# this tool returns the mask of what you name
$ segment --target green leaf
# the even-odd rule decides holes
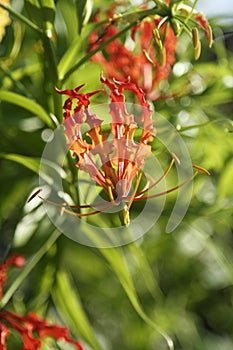
[[[9,12],[11,15],[18,19],[22,22],[28,26],[32,29],[39,33],[41,32],[40,28],[34,23],[25,16],[24,16],[18,12],[12,9],[11,7],[3,5],[4,4],[0,3],[0,8],[2,8]]]
[[[163,337],[167,343],[169,350],[173,350],[174,348],[173,342],[169,335],[162,329],[151,319],[146,315],[140,303],[132,280],[122,251],[120,248],[113,248],[109,249],[100,249],[101,252],[106,259],[109,263],[113,270],[116,274],[130,301],[132,305],[137,313],[142,319],[146,323]]]
[[[148,290],[154,298],[154,299],[158,299],[159,296],[161,296],[161,291],[156,281],[152,270],[146,257],[144,252],[141,248],[141,247],[136,244],[131,244],[128,246],[131,253],[130,257],[128,258],[133,259],[135,259],[137,263],[137,268],[142,278],[144,283]]]
[[[76,2],[77,9],[78,25],[78,33],[80,34],[82,30],[83,26],[83,25],[87,23],[91,15],[92,9],[92,1],[90,0],[80,0]]]
[[[54,128],[54,124],[51,118],[47,112],[36,102],[26,97],[13,92],[8,91],[0,90],[0,100],[12,103],[29,111],[34,115],[38,116],[42,121],[46,123],[49,127]]]
[[[53,183],[53,179],[44,171],[41,168],[41,160],[42,159],[25,156],[18,154],[0,154],[0,157],[6,159],[16,162],[22,165],[39,175],[44,180],[49,184],[51,184]]]
[[[64,77],[69,70],[72,70],[73,66],[80,60],[82,56],[80,55],[85,55],[84,48],[85,48],[91,31],[94,30],[97,25],[98,24],[92,24],[85,27],[85,30],[83,30],[81,35],[76,35],[74,39],[60,60],[58,64],[58,69],[59,79],[63,81]]]
[[[233,160],[227,162],[220,178],[218,188],[218,194],[220,198],[231,197],[231,196],[233,197],[232,177],[233,171]]]
[[[34,172],[39,173],[40,161],[40,159],[30,157],[21,155],[19,154],[1,154],[0,156],[5,159],[11,160],[21,164],[23,165]]]
[[[57,240],[61,234],[58,230],[54,230],[46,239],[45,241],[37,251],[33,257],[27,263],[24,267],[20,272],[17,277],[6,292],[0,302],[0,308],[2,308],[7,304],[21,284],[28,275],[38,263],[41,259],[44,256]]]
[[[48,30],[48,29],[52,30],[55,17],[55,5],[53,0],[26,0],[25,2],[25,6],[29,15],[29,16],[41,29]]]
[[[94,350],[100,350],[102,349],[98,342],[90,324],[84,311],[82,305],[77,289],[75,289],[74,285],[70,280],[67,275],[64,271],[59,271],[57,274],[57,283],[56,288],[52,289],[52,293],[55,303],[65,316],[67,320],[70,324],[71,330],[73,326],[74,332],[78,330],[78,333],[91,345]],[[70,294],[67,298],[67,291]]]
[[[75,62],[76,62],[81,42],[80,38],[81,37],[77,36],[76,37],[67,50],[63,56],[58,64],[58,71],[59,79],[62,80],[67,72],[69,70],[70,70],[74,63]]]

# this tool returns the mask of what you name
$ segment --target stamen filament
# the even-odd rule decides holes
[[[83,216],[87,216],[94,215],[103,211],[111,207],[113,204],[114,203],[110,202],[104,207],[100,209],[102,210],[97,210],[92,212],[86,213],[78,213],[71,210],[66,209],[69,208],[75,208],[80,209],[89,208],[93,207],[90,205],[72,206],[71,206],[65,203],[61,203],[61,204],[42,198],[44,197],[38,196],[40,199],[47,203],[60,208],[62,209],[62,214],[65,212],[70,214],[71,215],[80,217]],[[95,205],[104,205],[105,203],[103,202],[102,203],[98,203]]]
[[[142,175],[142,171],[137,178],[134,190],[129,202],[127,206],[124,210],[124,224],[127,225],[129,224],[129,216],[128,214],[131,206],[135,198],[137,190],[141,180]]]
[[[71,211],[73,210],[69,210],[65,208],[64,207],[64,212],[65,212],[71,215],[78,217],[82,217],[94,215],[99,213],[103,211],[104,210],[108,209],[108,208],[112,207],[113,204],[111,203],[109,203],[109,205],[105,207],[100,210],[92,211],[94,212],[82,213],[78,213]]]
[[[28,203],[33,200],[36,196],[46,203],[60,208],[62,211],[63,212],[67,210],[66,208],[77,209],[85,209],[94,207],[103,206],[105,205],[107,206],[102,209],[104,209],[110,206],[106,204],[106,201],[95,203],[88,205],[70,205],[66,203],[57,203],[44,198],[39,195],[42,191],[42,189],[40,189],[38,190],[30,196],[27,202]],[[101,210],[97,211],[100,212]],[[112,206],[112,203],[111,204]]]
[[[192,167],[197,170],[202,172],[207,175],[210,175],[209,171],[204,168],[197,165],[193,165]]]
[[[114,198],[112,190],[112,184],[111,180],[107,178],[106,180],[108,193],[109,195],[110,201],[113,202],[114,200]]]
[[[166,176],[170,171],[175,161],[173,158],[169,165],[167,169],[165,171],[160,177],[158,180],[157,180],[151,185],[145,189],[141,191],[138,194],[137,192],[137,197],[142,195],[157,185],[162,179],[166,177]]]
[[[69,207],[75,209],[75,208],[78,209],[91,208],[91,205],[85,205],[75,206],[69,205],[65,203],[57,203],[44,198],[40,196],[37,196],[46,203],[60,208],[64,208]]]
[[[194,179],[194,178],[198,173],[198,171],[196,171],[192,176],[188,178],[182,183],[181,184],[174,187],[170,189],[156,194],[143,197],[138,197],[137,195],[134,199],[134,201],[137,201],[150,199],[158,197],[172,192],[182,187],[186,184]]]

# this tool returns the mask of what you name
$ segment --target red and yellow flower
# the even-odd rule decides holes
[[[41,189],[39,190],[29,198],[29,201],[38,195],[41,199],[50,204],[60,207],[61,212],[65,212],[78,217],[93,215],[106,210],[115,205],[123,204],[124,210],[124,224],[129,225],[129,211],[131,206],[134,201],[139,201],[161,196],[176,190],[190,181],[197,175],[198,171],[206,171],[200,167],[194,166],[196,170],[192,176],[182,183],[175,187],[159,193],[147,195],[148,191],[155,186],[167,175],[175,161],[179,162],[178,158],[172,154],[172,160],[165,172],[155,181],[151,183],[149,177],[147,184],[139,191],[143,172],[143,166],[148,156],[151,155],[151,147],[150,143],[154,138],[156,133],[150,105],[146,102],[144,92],[128,79],[122,82],[115,79],[112,80],[101,76],[101,82],[107,86],[110,90],[110,111],[111,121],[108,132],[102,130],[101,125],[103,121],[90,109],[90,98],[94,95],[103,92],[103,90],[97,90],[86,93],[80,92],[84,85],[81,85],[74,89],[61,90],[57,89],[57,92],[68,96],[64,104],[64,125],[68,148],[72,151],[74,156],[77,156],[77,167],[89,174],[90,178],[104,190],[108,196],[108,201],[104,201],[92,204],[76,205],[61,204],[53,202],[40,196]],[[136,96],[139,103],[136,107],[136,111],[129,111],[125,96],[126,91]],[[88,124],[89,130],[83,134],[82,129],[83,124]],[[93,211],[82,212],[82,209],[89,209],[94,207],[97,209]]]

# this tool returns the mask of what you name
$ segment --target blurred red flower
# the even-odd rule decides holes
[[[190,6],[183,4],[182,1],[167,1],[156,3],[155,12],[151,8],[151,15],[149,10],[148,15],[139,21],[131,30],[130,35],[118,37],[113,40],[92,56],[92,60],[101,64],[110,78],[114,77],[118,80],[124,80],[130,77],[132,82],[144,90],[147,98],[153,101],[160,97],[160,88],[159,83],[164,80],[169,78],[171,73],[171,69],[176,60],[176,54],[178,37],[184,29],[193,39],[193,43],[195,51],[195,58],[198,59],[201,52],[201,46],[198,35],[199,30],[204,31],[211,47],[212,41],[212,34],[210,25],[202,13],[198,13]],[[108,20],[97,29],[92,32],[89,39],[89,50],[92,51],[115,36],[120,33],[122,25],[126,21],[130,23],[131,18],[126,12],[126,20],[122,14],[117,14],[118,6],[123,6],[122,2],[117,2],[111,6],[107,13]],[[103,11],[97,12],[93,20],[98,23],[101,23]],[[141,7],[141,11],[147,9],[146,3]],[[156,8],[158,13],[161,5],[161,15],[156,14]],[[132,21],[134,21],[134,15],[132,11]]]
[[[114,77],[118,80],[123,80],[130,76],[132,82],[138,85],[146,94],[147,98],[154,100],[159,97],[158,86],[159,82],[169,77],[171,71],[171,67],[174,63],[177,43],[177,39],[172,28],[168,22],[161,24],[162,18],[158,16],[151,18],[147,17],[131,29],[131,43],[128,45],[119,38],[108,44],[103,50],[96,53],[92,58],[92,60],[101,64],[110,78]],[[97,30],[90,35],[90,50],[95,49],[101,42],[106,41],[115,35],[120,31],[118,27],[114,25],[114,20],[111,24],[107,23],[104,30],[101,35]],[[153,31],[161,25],[160,29],[161,43],[160,47],[155,43]],[[95,18],[95,21],[100,21],[98,13]]]
[[[0,310],[0,350],[7,350],[7,338],[10,334],[13,329],[18,332],[21,336],[23,341],[22,350],[36,350],[41,348],[42,344],[42,339],[48,336],[53,338],[56,340],[61,339],[68,343],[73,344],[77,350],[83,350],[81,344],[71,338],[68,331],[65,327],[61,327],[57,325],[51,325],[45,320],[39,318],[35,312],[31,312],[26,316],[22,316],[15,313],[11,311],[3,309],[5,310]],[[1,296],[0,301],[2,298],[2,290],[7,278],[6,274],[9,267],[13,265],[21,268],[24,264],[25,260],[23,256],[19,255],[13,255],[4,263],[0,264],[0,290]]]

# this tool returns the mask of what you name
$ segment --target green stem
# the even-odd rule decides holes
[[[48,74],[50,75],[52,84],[53,84],[53,93],[52,91],[53,99],[53,112],[59,121],[60,123],[62,120],[62,99],[60,95],[55,91],[54,86],[58,87],[59,83],[58,82],[58,78],[57,61],[53,43],[51,39],[44,32],[43,37],[43,44],[46,56],[47,56],[48,68]]]
[[[61,233],[56,230],[55,230],[42,246],[40,248],[32,258],[25,266],[24,268],[9,288],[3,297],[0,303],[0,309],[4,307],[9,301],[15,292],[21,284],[23,281],[37,264],[50,248],[56,241],[61,234]]]
[[[12,15],[28,26],[35,31],[40,34],[42,33],[41,29],[35,24],[27,18],[21,14],[17,12],[11,8],[0,3],[0,7],[4,9],[10,13]]]
[[[26,96],[31,99],[33,99],[33,97],[30,93],[20,81],[21,80],[16,80],[12,74],[12,73],[8,68],[2,61],[1,63],[0,70],[8,77],[18,90],[22,92]]]
[[[127,13],[120,16],[113,21],[122,21],[133,20],[133,22],[132,22],[122,30],[104,42],[96,48],[95,49],[88,53],[75,64],[65,75],[62,81],[62,84],[69,78],[71,74],[79,68],[93,56],[104,48],[110,43],[121,36],[133,27],[140,21],[142,21],[145,17],[149,16],[158,15],[165,16],[169,15],[170,10],[168,6],[162,6],[162,13],[161,10],[161,2],[159,9],[157,6],[151,9],[147,10],[140,11],[133,13]]]
[[[76,205],[80,205],[80,199],[78,187],[76,184],[76,183],[78,179],[78,175],[77,177],[78,172],[78,168],[76,167],[74,159],[72,157],[70,152],[68,152],[67,157],[68,162],[70,171],[71,171],[72,181],[72,183],[74,191],[73,196],[74,194],[74,200],[76,204]]]
[[[10,13],[13,16],[18,19],[25,24],[35,31],[40,35],[42,39],[45,52],[47,57],[49,70],[49,74],[51,75],[51,78],[53,85],[58,85],[58,75],[56,57],[52,41],[51,40],[47,35],[45,30],[43,30],[40,28],[26,17],[21,14],[17,12],[11,8],[0,3],[0,7],[4,9]],[[61,96],[59,96],[54,90],[53,94],[54,108],[53,113],[54,113],[60,122],[62,119],[62,102]]]
[[[100,51],[110,43],[119,37],[130,29],[134,26],[135,26],[137,22],[136,21],[130,24],[121,31],[110,38],[93,50],[86,55],[77,62],[65,75],[62,82],[63,83],[69,78],[71,74],[79,68],[94,55],[99,51]]]
[[[195,9],[196,5],[198,1],[199,0],[195,0],[192,6],[191,11],[190,11],[188,16],[186,17],[181,26],[179,31],[178,36],[179,37],[185,27],[189,27],[187,25],[188,22],[191,18]]]

